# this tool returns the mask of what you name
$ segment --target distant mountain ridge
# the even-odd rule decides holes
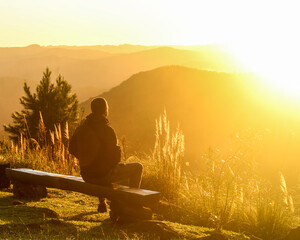
[[[139,72],[153,69],[158,67],[170,65],[180,65],[194,67],[201,69],[212,69],[216,71],[233,71],[236,65],[228,60],[228,55],[217,48],[213,46],[199,46],[195,47],[196,51],[191,47],[149,46],[131,45],[127,44],[118,46],[52,46],[45,47],[34,44],[26,47],[20,47],[0,48],[0,78],[5,79],[11,79],[6,84],[7,91],[12,88],[16,89],[15,93],[20,93],[17,98],[14,93],[5,97],[0,95],[0,102],[7,102],[6,109],[0,117],[0,123],[8,121],[12,112],[16,110],[15,106],[19,103],[18,98],[22,96],[23,81],[25,80],[30,83],[30,87],[34,88],[41,78],[44,70],[49,67],[52,72],[52,81],[60,74],[72,85],[73,90],[78,96],[80,101],[84,101],[93,96],[98,95],[118,85],[132,75]]]
[[[56,48],[75,49],[86,49],[103,51],[108,53],[115,54],[130,53],[147,50],[157,48],[161,46],[148,46],[138,45],[126,44],[122,44],[120,45],[101,45],[81,46],[69,46],[65,45],[55,46],[46,46],[49,48]]]
[[[224,71],[231,72],[236,70],[236,63],[230,62],[228,56],[221,52],[217,52],[205,47],[200,51],[185,50],[163,46],[157,47],[140,47],[141,51],[125,53],[116,53],[112,54],[97,50],[81,48],[65,48],[41,47],[37,45],[32,45],[24,48],[0,48],[0,77],[14,77],[28,79],[32,81],[36,81],[40,79],[42,73],[47,66],[53,71],[54,75],[61,74],[76,88],[87,86],[94,86],[101,89],[109,89],[117,85],[135,73],[167,65],[181,65],[199,68],[200,69],[211,69],[215,71]]]

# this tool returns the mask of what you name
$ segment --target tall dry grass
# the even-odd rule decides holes
[[[223,228],[246,232],[267,240],[274,240],[279,239],[286,235],[290,228],[299,221],[299,217],[296,213],[292,196],[285,181],[284,176],[280,174],[280,185],[274,186],[259,176],[253,150],[256,145],[262,137],[261,134],[252,133],[252,137],[248,139],[244,138],[237,144],[238,149],[224,155],[220,150],[209,149],[207,153],[202,155],[202,171],[196,175],[185,170],[184,165],[184,137],[182,131],[178,128],[172,133],[166,112],[156,120],[156,140],[152,156],[144,156],[141,160],[145,166],[144,187],[161,191],[164,199],[168,201],[173,207],[173,211],[166,211],[165,218],[190,224],[205,225],[219,229]]]
[[[166,184],[159,185],[159,189],[167,199],[176,199],[182,185],[183,177],[182,172],[182,168],[184,153],[184,136],[182,132],[178,126],[175,132],[171,134],[170,128],[170,124],[167,118],[166,110],[163,115],[159,117],[156,121],[156,134],[155,132],[156,139],[153,153],[151,161],[153,162],[156,167],[154,172],[155,178],[160,179],[160,180]]]
[[[245,232],[263,238],[261,239],[272,240],[280,239],[285,236],[292,227],[299,222],[299,215],[296,215],[292,197],[287,188],[283,175],[281,175],[281,186],[273,186],[269,183],[261,179],[253,178],[245,179],[241,180],[238,169],[234,171],[232,166],[230,168],[231,163],[223,159],[219,161],[213,157],[214,161],[210,160],[213,164],[210,165],[212,169],[202,173],[201,177],[190,177],[188,188],[185,188],[180,196],[182,205],[181,209],[185,209],[191,224],[197,224],[206,225],[220,229],[222,228]]]
[[[187,224],[204,225],[218,229],[225,228],[240,231],[260,237],[266,240],[276,240],[284,236],[296,223],[300,223],[299,218],[300,210],[293,200],[293,192],[299,201],[299,188],[296,192],[289,190],[283,175],[279,174],[280,182],[278,186],[272,185],[258,176],[252,147],[262,137],[253,133],[253,138],[248,140],[244,138],[237,145],[237,150],[224,154],[219,150],[209,149],[207,153],[202,154],[202,167],[200,172],[196,175],[189,172],[184,164],[188,162],[184,158],[184,135],[178,126],[173,132],[165,111],[156,121],[156,138],[153,153],[149,155],[127,157],[125,138],[121,141],[122,149],[122,158],[128,161],[141,161],[144,166],[143,187],[160,191],[164,200],[172,206],[172,211],[161,212],[164,218],[182,222]],[[6,160],[10,162],[13,167],[23,167],[65,174],[79,175],[79,167],[76,159],[71,156],[68,152],[69,131],[67,126],[56,125],[52,132],[45,128],[41,115],[39,126],[39,139],[37,140],[21,134],[18,143],[2,141],[0,145],[0,155],[1,161]]]
[[[69,134],[68,123],[64,126],[63,131],[60,124],[54,126],[54,130],[53,131],[46,129],[41,113],[38,127],[39,131],[37,140],[28,136],[22,135],[21,133],[17,143],[3,139],[0,150],[2,159],[10,163],[12,167],[18,168],[20,167],[59,173],[64,174],[79,175],[79,167],[77,159],[76,159],[69,154],[68,149]]]

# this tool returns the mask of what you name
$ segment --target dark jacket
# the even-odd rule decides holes
[[[110,170],[120,162],[120,148],[117,144],[117,140],[115,132],[113,128],[109,124],[108,119],[101,115],[97,115],[93,114],[88,115],[84,122],[77,128],[70,142],[70,152],[74,155],[79,159],[81,174],[83,178],[101,178],[105,176]]]

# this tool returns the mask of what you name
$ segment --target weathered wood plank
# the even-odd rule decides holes
[[[124,186],[117,185],[113,188],[106,187],[92,184],[84,182],[82,178],[73,176],[51,173],[35,170],[23,168],[16,169],[10,168],[6,168],[6,174],[9,179],[21,181],[27,183],[39,185],[52,188],[56,188],[64,190],[68,190],[83,193],[89,195],[100,197],[105,197],[109,199],[120,199],[144,205],[145,206],[151,206],[159,200],[160,194],[159,192],[141,189],[137,189],[131,188]]]

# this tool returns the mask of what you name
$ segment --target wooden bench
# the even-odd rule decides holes
[[[12,181],[14,194],[18,197],[25,193],[21,189],[24,185],[29,187],[30,191],[36,190],[35,191],[39,197],[45,197],[47,194],[46,187],[59,189],[73,191],[101,198],[105,197],[111,201],[110,210],[110,216],[113,221],[130,220],[147,220],[152,218],[152,212],[150,208],[159,202],[160,194],[159,192],[141,189],[131,188],[126,186],[116,185],[112,187],[108,187],[87,183],[80,177],[51,173],[29,169],[23,168],[13,169],[15,168],[6,168],[6,176]]]

